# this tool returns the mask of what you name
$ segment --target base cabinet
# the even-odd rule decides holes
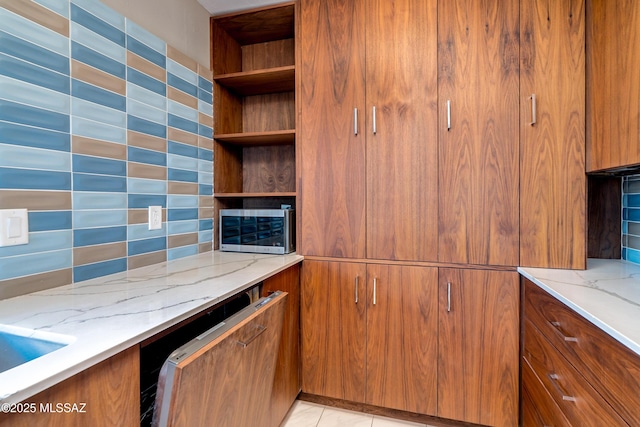
[[[35,413],[0,414],[0,427],[70,427],[101,426],[134,426],[140,423],[139,347],[136,345],[38,394],[22,402],[36,403],[37,407]],[[76,405],[77,411],[65,411],[64,405],[61,412],[56,412],[59,404]],[[42,405],[53,404],[50,411],[43,410]]]
[[[524,314],[523,318],[524,342],[522,379],[524,427],[549,425],[596,426],[617,426],[640,425],[640,414],[637,410],[640,391],[640,357],[530,281],[523,279],[524,303]],[[542,408],[556,408],[543,415]]]
[[[494,426],[516,426],[518,421],[519,359],[519,281],[517,272],[442,268],[439,274],[438,389],[438,416],[478,424]]]
[[[302,383],[304,392],[339,399],[424,414],[434,415],[436,406],[437,296],[437,268],[304,260],[302,277]]]
[[[519,281],[516,272],[455,269],[431,267],[304,260],[303,264],[301,308],[303,392],[338,399],[469,422],[495,426],[514,426],[518,424],[519,359]]]

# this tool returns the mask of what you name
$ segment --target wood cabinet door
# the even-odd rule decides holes
[[[300,370],[300,266],[296,265],[265,280],[262,288],[263,296],[267,296],[276,291],[287,292],[288,296],[285,306],[282,333],[275,372],[275,376],[271,398],[270,411],[272,418],[271,426],[278,427],[288,412],[299,393],[301,389]]]
[[[587,60],[588,75],[587,90],[587,172],[640,164],[640,83],[640,3],[636,1],[593,0],[588,2],[590,9],[587,14],[588,21]]]
[[[554,2],[532,0],[521,3],[521,73],[520,124],[520,266],[577,269],[586,269],[586,196],[585,151],[585,0],[559,0]]]
[[[366,264],[304,260],[302,270],[301,318],[302,364],[302,392],[351,401],[363,402],[365,397],[365,383],[366,293]]]
[[[366,0],[366,113],[367,123],[363,131],[367,140],[367,257],[371,259],[437,261],[438,217],[437,131],[437,0]]]
[[[300,62],[299,121],[297,128],[297,160],[301,173],[298,204],[300,234],[297,245],[298,254],[307,255],[356,258],[365,258],[365,134],[364,130],[365,66],[364,0],[301,0]]]
[[[438,276],[437,268],[373,264],[367,266],[367,335],[366,404],[430,415],[436,415],[437,360],[438,306],[437,284]]]
[[[469,0],[440,0],[438,5],[439,187],[439,261],[488,265],[518,265],[518,187],[519,167],[518,144],[519,78],[519,2],[515,0],[492,0],[480,2]]]
[[[446,418],[492,426],[514,426],[518,425],[519,361],[519,281],[517,272],[452,269],[439,269],[439,328],[438,373],[438,401],[437,416]]]

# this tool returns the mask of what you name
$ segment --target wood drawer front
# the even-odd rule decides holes
[[[529,364],[527,360],[523,358],[522,363],[522,407],[523,427],[571,427],[569,422],[544,386],[535,374]]]
[[[525,341],[524,356],[537,376],[549,392],[553,399],[572,425],[584,427],[590,426],[601,427],[628,426],[598,393],[546,339],[529,320],[525,320]]]
[[[640,396],[640,357],[634,353],[551,295],[525,278],[525,315],[567,359],[606,399],[629,424],[640,426],[640,412],[638,408],[638,396]]]

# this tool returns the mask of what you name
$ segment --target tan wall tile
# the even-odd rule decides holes
[[[213,72],[208,67],[201,64],[198,64],[198,74],[211,82],[213,81]]]
[[[189,234],[175,235],[168,236],[168,248],[173,248],[190,245],[197,244],[198,242],[198,234],[196,233]]]
[[[69,37],[69,20],[34,2],[29,0],[0,0],[0,6],[52,30],[66,37]]]
[[[89,264],[114,259],[127,257],[127,247],[126,242],[118,242],[116,243],[75,248],[73,250],[73,265],[75,266]]]
[[[126,96],[126,81],[112,75],[78,61],[72,59],[71,70],[71,75],[72,77],[119,94],[125,96]]]
[[[167,45],[167,57],[189,69],[195,73],[199,72],[198,71],[198,63],[185,54],[169,45]]]
[[[212,219],[214,214],[214,210],[213,207],[202,207],[200,208],[199,209],[199,219]]]
[[[175,128],[169,127],[168,130],[168,139],[173,141],[180,142],[195,146],[198,146],[198,135],[183,131]]]
[[[198,185],[194,183],[183,182],[173,181],[168,181],[168,194],[181,194],[198,195]]]
[[[54,271],[0,281],[0,300],[22,295],[69,284],[72,282],[72,268]]]
[[[214,200],[213,196],[200,196],[199,199],[199,204],[200,208],[203,208],[208,207],[213,208],[214,205],[213,200]]]
[[[0,205],[4,209],[19,209],[24,208],[32,210],[70,210],[72,205],[71,198],[71,192],[67,191],[42,191],[20,190],[0,190]]]
[[[148,223],[148,209],[128,209],[128,225],[135,224],[141,224]],[[166,223],[167,217],[167,213],[166,209],[162,209],[162,221]]]
[[[135,69],[159,80],[166,83],[166,70],[151,62],[135,54],[130,51],[127,51],[127,65]]]
[[[126,160],[127,156],[127,149],[125,145],[111,142],[96,140],[75,135],[72,135],[72,152],[75,154],[82,154],[115,159],[122,160]]]
[[[206,138],[201,136],[199,136],[199,147],[202,148],[213,151],[213,139]]]
[[[199,113],[199,123],[209,127],[213,127],[213,119],[212,117],[207,115],[200,112]]]
[[[166,261],[167,259],[166,251],[163,250],[158,252],[143,254],[131,257],[128,258],[128,269],[131,270],[137,268],[144,267],[150,265],[161,263]]]
[[[163,152],[167,152],[167,140],[162,138],[157,137],[128,130],[127,133],[127,144],[133,146],[137,147],[150,149]]]
[[[182,104],[190,107],[194,109],[198,109],[198,100],[194,97],[171,86],[167,86],[167,97],[172,100],[178,102]]]
[[[199,253],[203,253],[212,251],[213,250],[213,246],[212,242],[206,242],[208,243],[203,243],[199,244]]]
[[[139,163],[129,162],[128,167],[128,177],[135,178],[141,178],[154,179],[167,180],[167,168],[159,166],[150,165],[144,164]]]

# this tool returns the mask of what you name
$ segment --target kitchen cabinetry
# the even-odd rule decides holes
[[[524,303],[524,332],[523,373],[522,388],[528,391],[529,400],[523,400],[523,414],[533,414],[525,419],[524,427],[542,424],[528,423],[527,419],[540,419],[547,425],[556,425],[562,421],[574,426],[623,426],[640,424],[640,415],[637,410],[637,397],[640,393],[640,357],[634,353],[527,279],[523,279]],[[541,408],[553,408],[546,414]]]
[[[565,0],[550,2],[533,0],[521,2],[520,141],[521,174],[520,189],[520,265],[534,267],[586,269],[586,208],[585,139],[585,0]]]
[[[280,207],[280,203],[295,204],[296,187],[295,178],[295,1],[283,4],[211,18],[212,66],[214,77],[214,179],[215,215],[222,208]]]
[[[438,404],[437,413],[439,417],[492,426],[514,426],[518,424],[519,354],[519,325],[520,307],[518,274],[513,272],[442,268],[439,272],[438,387]]]
[[[587,121],[587,171],[597,171],[607,169],[617,169],[640,164],[640,74],[640,52],[637,47],[640,43],[640,3],[632,1],[619,1],[593,0],[588,2],[587,21]]]
[[[301,4],[301,66],[299,159],[301,167],[301,214],[298,250],[303,255],[394,260],[437,260],[437,216],[436,1],[408,0],[389,2],[374,0],[321,1],[303,0]]]
[[[519,78],[519,2],[512,0],[495,0],[483,2],[440,0],[438,4],[438,95],[439,119],[439,261],[485,265],[518,265],[518,184],[519,168],[518,145]]]
[[[119,426],[128,426],[139,425],[140,421],[139,347],[136,345],[26,400],[19,405],[35,404],[34,412],[22,413],[0,413],[0,426],[23,427],[77,427],[106,425]]]
[[[319,261],[304,261],[302,278],[302,342],[303,392],[418,413],[434,415],[436,406],[437,302],[437,269],[424,267]]]

